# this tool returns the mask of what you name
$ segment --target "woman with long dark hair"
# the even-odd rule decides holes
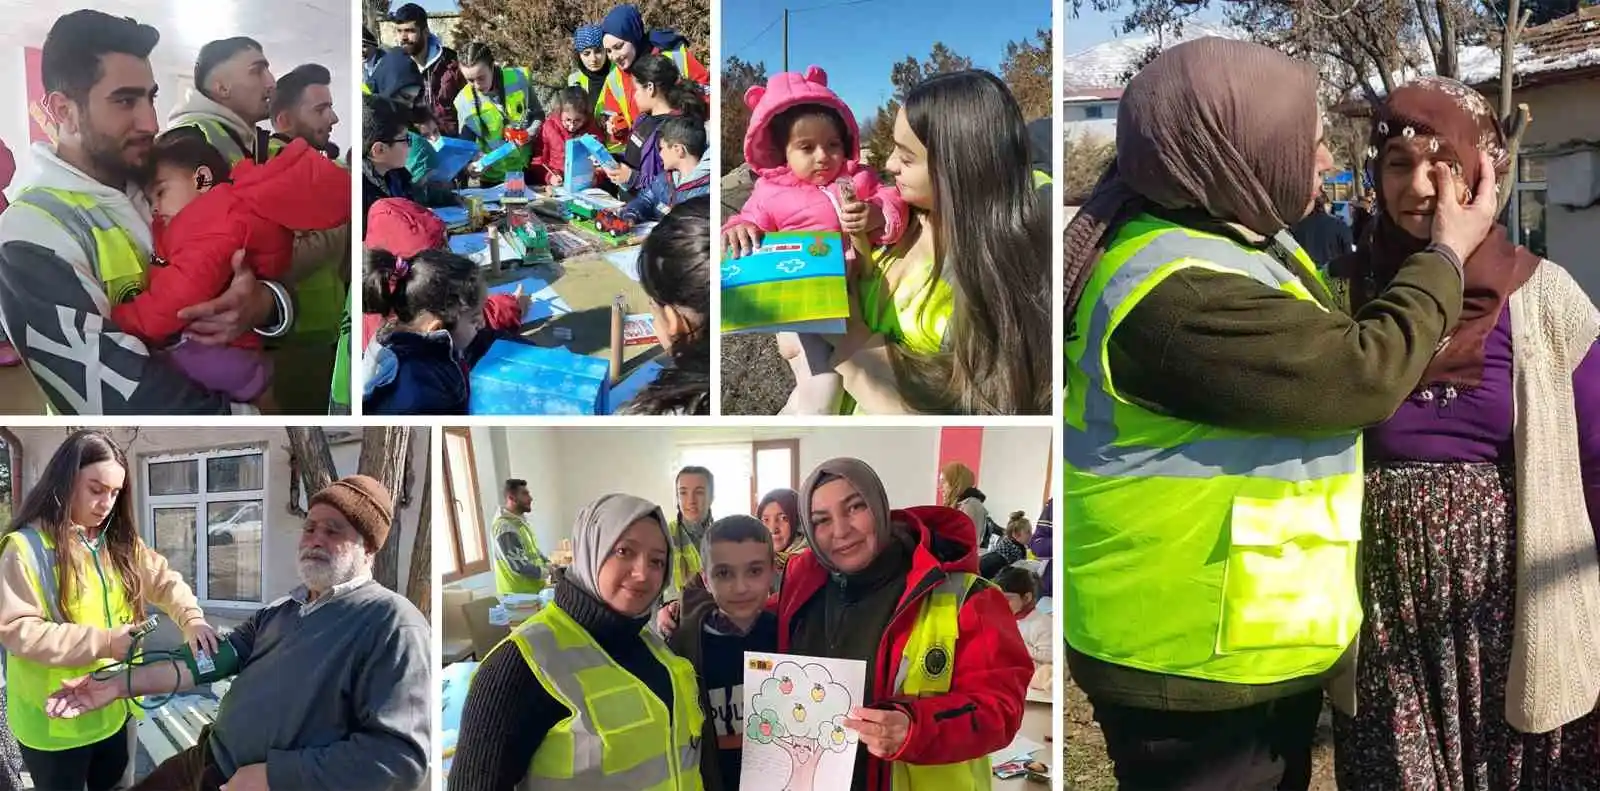
[[[640,189],[663,175],[659,146],[659,128],[668,117],[682,115],[704,125],[710,114],[702,86],[682,77],[672,61],[662,55],[648,55],[633,62],[627,71],[633,78],[632,104],[637,115],[618,167],[606,169],[606,176],[614,183],[626,189]]]
[[[630,414],[678,414],[709,415],[710,395],[710,237],[709,198],[701,197],[675,207],[652,231],[641,248],[639,259],[640,284],[649,297],[658,338],[672,359],[669,366],[620,411]]]
[[[103,666],[129,659],[138,642],[135,631],[152,603],[170,616],[193,650],[216,651],[217,637],[180,574],[140,539],[127,486],[128,463],[123,449],[101,431],[75,431],[56,451],[0,541],[0,643],[6,651],[7,719],[20,744],[24,762],[36,788],[100,791],[130,784],[135,749],[131,710],[125,701],[73,719],[49,719],[44,702],[65,680],[89,674]]]
[[[989,72],[971,70],[938,75],[912,89],[894,123],[894,150],[886,165],[914,216],[900,242],[875,254],[874,271],[861,282],[859,298],[867,330],[883,337],[886,354],[873,343],[838,367],[858,412],[906,411],[954,414],[1047,414],[1051,409],[1050,214],[1033,189],[1027,133],[1019,106],[1003,83]]]

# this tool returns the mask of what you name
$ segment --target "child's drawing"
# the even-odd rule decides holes
[[[849,712],[860,703],[866,663],[856,661],[746,653],[746,722],[741,787],[758,791],[769,789],[788,791],[846,788],[850,785],[858,739],[857,734],[842,725]],[[836,679],[835,673],[852,677]],[[787,782],[777,785],[786,774]],[[827,778],[819,783],[819,774]]]

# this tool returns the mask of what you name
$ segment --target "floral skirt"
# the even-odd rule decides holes
[[[1594,713],[1547,734],[1524,734],[1513,729],[1505,720],[1505,694],[1512,649],[1516,555],[1514,476],[1511,467],[1488,464],[1395,463],[1370,470],[1366,476],[1362,549],[1364,620],[1359,653],[1358,717],[1334,716],[1336,774],[1339,788],[1351,791],[1559,791],[1600,788],[1600,730]]]

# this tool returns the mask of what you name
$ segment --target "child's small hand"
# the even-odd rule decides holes
[[[734,258],[752,254],[761,244],[762,232],[760,228],[752,224],[744,223],[730,228],[723,233],[724,248]]]
[[[852,196],[844,199],[841,204],[839,215],[842,230],[848,234],[857,234],[869,231],[872,217],[872,212],[875,207]],[[882,211],[878,209],[877,214],[880,224],[882,220]]]
[[[551,172],[547,181],[550,186],[557,187],[561,186],[563,179],[562,174]]]
[[[602,170],[610,181],[616,184],[621,185],[627,184],[632,177],[634,172],[628,165],[619,162],[616,167],[612,168],[601,167]]]

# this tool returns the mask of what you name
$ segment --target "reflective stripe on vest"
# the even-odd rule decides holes
[[[658,636],[645,629],[640,634],[654,657],[668,669],[672,685],[673,704],[671,712],[644,683],[617,664],[593,640],[586,631],[557,606],[547,607],[524,623],[510,638],[547,692],[572,713],[545,735],[519,788],[534,791],[567,788],[584,791],[699,791],[703,788],[699,768],[701,729],[704,723],[697,678],[688,661],[672,654]]]
[[[218,150],[229,161],[230,165],[237,165],[241,160],[254,157],[244,149],[236,135],[219,121],[212,119],[196,119],[176,125],[172,129],[191,127],[200,131],[208,143]]]
[[[88,259],[90,267],[111,305],[122,304],[142,292],[146,284],[146,257],[130,232],[118,225],[114,218],[90,195],[49,188],[29,188],[21,193],[12,204],[29,206],[49,217],[79,244]]]
[[[501,595],[516,593],[537,594],[547,586],[543,579],[534,580],[518,573],[512,566],[499,543],[500,536],[508,532],[515,533],[523,546],[530,560],[535,559],[539,553],[530,528],[525,521],[512,519],[502,514],[497,516],[493,524],[493,533],[495,538],[494,557],[494,573],[497,592]]]
[[[691,580],[700,573],[703,567],[702,559],[697,545],[681,522],[675,520],[672,525],[671,537],[674,560],[670,585],[666,592],[669,600],[681,594]]]
[[[1075,649],[1101,660],[1153,672],[1234,683],[1263,684],[1316,674],[1333,665],[1354,637],[1362,616],[1355,585],[1362,487],[1359,432],[1296,436],[1222,429],[1143,409],[1119,394],[1111,377],[1108,344],[1112,333],[1140,300],[1167,277],[1188,267],[1241,275],[1325,308],[1307,286],[1327,291],[1309,258],[1285,232],[1272,243],[1300,274],[1271,254],[1144,215],[1121,228],[1094,271],[1068,332],[1064,454],[1069,532],[1064,573],[1067,638]]]
[[[467,83],[456,97],[455,106],[462,128],[471,130],[477,135],[480,150],[486,153],[495,149],[502,141],[504,127],[514,121],[522,121],[530,105],[529,95],[530,85],[526,73],[520,68],[502,68],[502,104],[491,95],[481,94],[473,84]]]
[[[631,80],[623,70],[618,68],[612,68],[607,76],[602,93],[602,98],[606,95],[611,95],[615,100],[621,116],[629,127],[633,126],[634,116],[631,104],[631,90],[629,84]]]
[[[91,673],[103,663],[98,660],[84,666],[62,667],[46,665],[11,654],[5,661],[8,724],[20,743],[36,750],[61,751],[96,743],[121,730],[132,709],[128,702],[120,700],[104,709],[69,719],[54,719],[45,715],[45,702],[66,680]],[[114,569],[103,567],[94,552],[80,572],[65,614],[59,609],[58,575],[53,545],[48,536],[30,526],[0,537],[0,550],[8,543],[16,545],[34,592],[44,606],[42,616],[54,623],[78,623],[110,629],[134,621],[124,589]]]
[[[975,592],[990,585],[978,575],[954,572],[925,595],[902,653],[894,683],[898,696],[927,697],[946,694],[951,689],[959,630],[959,614],[967,599]],[[990,758],[986,755],[973,760],[947,764],[913,764],[899,761],[890,763],[893,791],[971,791],[990,788],[991,767]]]

